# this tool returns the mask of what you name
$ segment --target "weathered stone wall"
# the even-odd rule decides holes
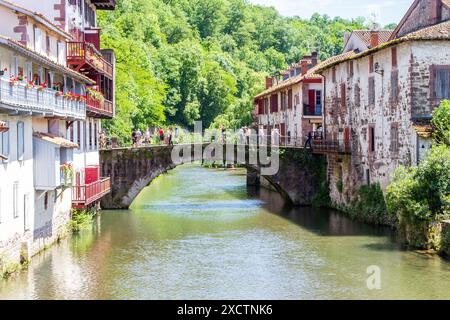
[[[327,200],[323,201],[324,196],[328,200],[328,185],[326,179],[326,157],[322,155],[314,155],[307,151],[298,149],[286,149],[281,151],[280,160],[280,167],[278,173],[273,176],[261,176],[261,180],[266,182],[261,183],[262,186],[267,186],[267,182],[270,184],[270,187],[277,191],[287,200],[293,204],[302,206],[311,205],[327,205]]]
[[[374,67],[370,73],[370,57],[366,56],[353,61],[354,76],[349,75],[349,61],[336,66],[336,81],[333,82],[332,69],[327,70],[324,74],[326,78],[326,87],[325,126],[327,139],[336,139],[343,145],[347,129],[349,133],[352,153],[350,162],[342,162],[342,159],[336,159],[342,164],[336,165],[333,156],[328,160],[331,165],[343,168],[329,170],[331,195],[333,201],[338,204],[348,205],[351,198],[336,189],[336,181],[343,179],[345,193],[354,194],[361,185],[369,183],[379,183],[384,191],[387,187],[396,168],[401,165],[417,165],[419,159],[418,136],[413,126],[412,117],[430,117],[432,110],[440,103],[431,97],[434,86],[430,83],[433,66],[450,66],[450,43],[443,41],[429,41],[425,42],[415,41],[396,45],[397,65],[393,63],[393,48],[385,48],[373,54],[373,63],[380,65],[380,73],[375,72]],[[375,101],[371,103],[369,96],[369,81],[373,81]],[[370,147],[371,128],[374,128],[374,152]],[[397,91],[393,90],[395,83],[398,83]]]

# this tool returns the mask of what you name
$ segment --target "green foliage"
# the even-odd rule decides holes
[[[79,232],[84,229],[89,228],[92,224],[93,219],[95,215],[95,212],[90,210],[72,210],[72,217],[70,221],[69,222],[69,228],[71,232],[75,233]]]
[[[386,206],[386,202],[381,188],[379,184],[373,184],[369,186],[366,185],[359,188],[357,200],[352,204],[349,210],[350,215],[354,218],[360,220],[373,224],[394,226],[398,223],[396,216],[389,214]]]
[[[431,121],[434,131],[434,137],[435,141],[439,144],[444,144],[450,147],[450,100],[445,100],[441,102],[439,107],[435,109],[433,113],[433,117]]]
[[[338,193],[343,193],[343,186],[344,188],[343,182],[342,180],[338,180],[336,183],[336,189],[340,192]]]
[[[431,150],[424,161],[420,163],[419,167],[415,168],[406,169],[402,167],[397,170],[394,176],[394,180],[388,188],[387,193],[387,202],[389,211],[393,214],[397,214],[411,222],[418,221],[427,221],[429,222],[439,220],[446,216],[450,213],[447,200],[450,193],[450,147],[444,146],[435,146]]]
[[[204,127],[224,125],[228,128],[233,129],[252,123],[253,96],[264,89],[264,76],[275,73],[314,50],[318,50],[322,60],[343,50],[343,32],[363,28],[364,19],[347,20],[315,14],[310,20],[282,17],[275,9],[250,4],[245,0],[118,0],[116,11],[99,11],[99,25],[102,29],[103,46],[115,49],[117,62],[116,77],[116,116],[114,120],[104,123],[109,135],[119,137],[119,143],[130,143],[133,126],[143,130],[149,126],[158,126],[176,123],[182,126],[191,126],[195,120],[203,120]]]

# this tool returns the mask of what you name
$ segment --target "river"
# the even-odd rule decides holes
[[[435,255],[402,250],[391,231],[352,221],[336,211],[313,208],[291,208],[286,206],[278,194],[265,190],[256,191],[246,189],[245,170],[228,171],[208,169],[190,165],[180,167],[159,178],[142,192],[128,211],[103,211],[92,228],[61,242],[33,259],[28,269],[8,280],[0,281],[0,299],[397,299],[450,299],[450,264]],[[380,269],[380,290],[369,290],[366,281],[369,276],[366,269],[374,265]]]

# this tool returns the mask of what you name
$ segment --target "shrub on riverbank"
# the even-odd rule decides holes
[[[72,210],[72,216],[70,221],[69,222],[69,230],[74,233],[80,232],[82,230],[90,227],[95,216],[95,210],[91,210],[87,209],[88,210]]]
[[[424,161],[422,161],[418,167],[408,169],[401,167],[395,173],[393,181],[387,190],[387,203],[389,212],[398,216],[401,235],[407,243],[415,247],[428,249],[433,248],[437,248],[439,240],[436,236],[436,228],[435,224],[450,216],[450,212],[449,207],[446,199],[450,193],[450,147],[442,145],[440,146],[434,146]]]
[[[352,218],[358,220],[378,225],[397,226],[398,221],[395,215],[389,214],[386,206],[386,202],[380,184],[373,184],[369,186],[361,186],[358,191],[357,200],[353,202],[349,209],[347,210]]]

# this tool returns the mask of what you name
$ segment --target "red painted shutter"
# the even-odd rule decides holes
[[[315,96],[316,98],[315,90],[309,90],[309,113],[310,115],[314,115],[315,109]]]

